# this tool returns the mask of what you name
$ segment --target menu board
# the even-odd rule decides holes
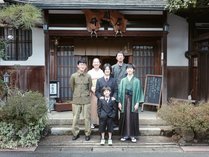
[[[146,75],[145,85],[144,96],[144,101],[143,105],[149,105],[159,106],[160,104],[161,99],[162,83],[162,75],[148,75],[150,74]],[[143,110],[143,106],[142,107],[142,112]]]

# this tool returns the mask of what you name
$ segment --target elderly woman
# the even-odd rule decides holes
[[[99,124],[99,121],[97,113],[97,97],[95,96],[95,92],[97,79],[98,79],[104,76],[104,74],[102,70],[100,68],[100,64],[101,66],[100,60],[98,58],[94,58],[92,64],[93,68],[92,69],[88,71],[88,73],[91,77],[92,79],[91,96],[91,128],[93,128]]]
[[[144,100],[144,96],[140,81],[139,79],[134,76],[134,74],[135,66],[132,64],[128,64],[126,68],[127,74],[127,76],[120,81],[118,92],[118,106],[121,112],[119,125],[119,129],[121,137],[121,141],[125,141],[129,139],[133,142],[135,143],[137,141],[136,138],[139,134],[139,117],[138,112],[139,106]]]

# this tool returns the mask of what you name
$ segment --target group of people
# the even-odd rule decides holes
[[[106,130],[108,134],[107,144],[112,146],[112,135],[114,126],[119,126],[119,130],[121,138],[121,141],[131,140],[133,142],[137,141],[136,137],[139,135],[139,119],[138,112],[139,106],[144,100],[143,90],[142,89],[140,80],[134,76],[135,66],[132,64],[127,64],[123,62],[125,57],[122,51],[119,51],[116,55],[117,63],[112,66],[108,63],[104,64],[102,69],[99,68],[101,64],[99,58],[94,58],[92,64],[93,68],[87,72],[87,65],[86,61],[82,59],[78,61],[77,66],[78,70],[71,76],[70,80],[71,88],[73,93],[72,108],[73,114],[72,133],[73,135],[72,140],[76,140],[80,137],[79,133],[80,129],[78,125],[78,121],[80,117],[81,110],[84,117],[85,131],[85,140],[90,141],[91,129],[98,126],[101,134],[101,139],[100,144],[104,146],[106,142],[105,137]]]

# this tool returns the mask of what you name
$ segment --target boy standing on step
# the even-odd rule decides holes
[[[80,114],[83,110],[84,117],[85,129],[85,140],[88,141],[90,140],[91,129],[90,126],[90,111],[91,107],[90,100],[90,93],[92,84],[92,80],[90,75],[86,73],[87,65],[86,66],[86,61],[81,59],[81,60],[78,61],[77,64],[78,71],[72,74],[70,80],[71,88],[73,92],[73,105],[72,103],[73,116],[72,133],[73,135],[72,140],[76,140],[79,138],[79,134],[80,130],[78,125],[79,117],[80,119]]]
[[[115,117],[117,108],[115,100],[111,99],[110,95],[111,91],[111,88],[109,87],[103,87],[102,92],[104,96],[104,99],[99,99],[98,102],[97,107],[97,111],[99,119],[99,131],[101,134],[101,140],[100,144],[103,145],[105,144],[105,132],[107,128],[108,136],[108,145],[112,146],[112,140],[113,124],[113,120]]]

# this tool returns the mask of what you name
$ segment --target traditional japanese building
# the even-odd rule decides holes
[[[162,103],[165,104],[170,97],[182,98],[186,99],[193,90],[192,95],[195,99],[206,98],[201,93],[200,97],[194,94],[198,89],[191,78],[196,72],[192,66],[197,64],[195,59],[191,60],[187,55],[185,57],[185,52],[191,49],[190,43],[191,41],[189,23],[186,18],[178,16],[173,14],[169,14],[165,8],[167,0],[152,0],[148,1],[140,0],[122,0],[118,2],[111,0],[106,1],[92,0],[55,0],[51,1],[47,0],[4,0],[6,4],[30,3],[43,10],[44,20],[43,27],[42,25],[31,30],[16,30],[9,28],[0,28],[0,36],[6,38],[11,34],[15,37],[11,39],[7,51],[8,59],[2,59],[0,62],[0,68],[2,76],[7,71],[11,76],[10,83],[22,89],[26,89],[37,90],[41,92],[47,97],[50,95],[49,90],[50,82],[59,82],[59,101],[65,101],[70,100],[72,95],[69,84],[69,79],[72,73],[75,72],[77,60],[82,57],[86,58],[90,70],[92,62],[94,57],[99,57],[103,65],[105,63],[116,64],[115,56],[118,51],[123,50],[126,56],[125,63],[131,62],[136,65],[136,76],[141,79],[144,87],[145,85],[145,79],[147,74],[158,75],[162,75],[163,79],[162,86]],[[205,37],[201,37],[194,41],[205,41]],[[206,38],[206,43],[208,49],[208,38]],[[189,75],[189,65],[192,72]],[[208,86],[206,90],[208,96]]]

